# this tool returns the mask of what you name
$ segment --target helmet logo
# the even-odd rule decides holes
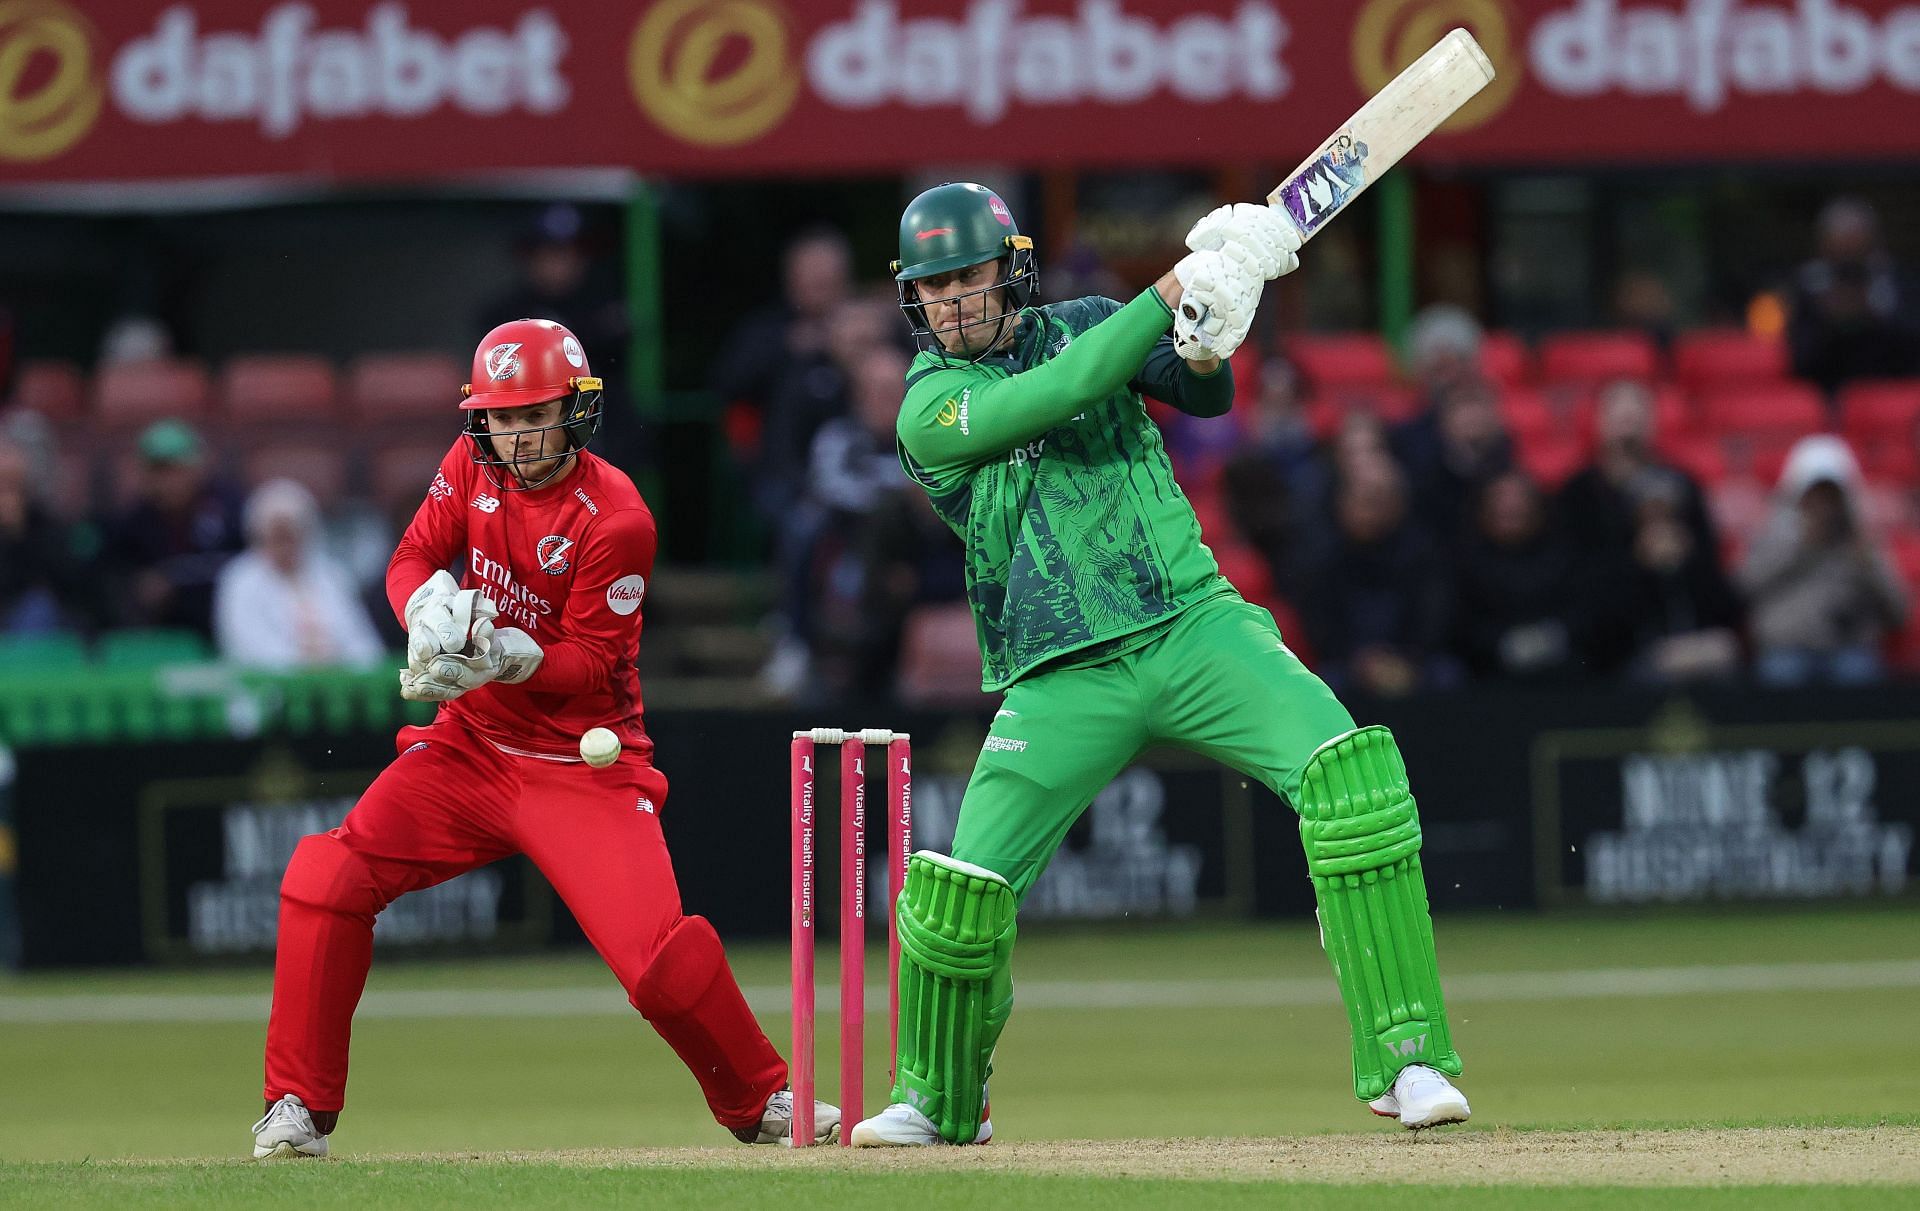
[[[564,338],[562,345],[562,351],[568,362],[576,368],[582,368],[585,364],[584,352],[579,342],[570,335]]]
[[[497,382],[506,380],[514,376],[520,368],[520,360],[517,352],[522,346],[522,342],[509,342],[497,345],[488,350],[485,359],[485,367],[491,379]]]
[[[925,240],[940,236],[953,234],[954,229],[950,227],[937,227],[916,232],[916,239]]]
[[[1000,223],[1005,226],[1011,226],[1013,221],[1009,208],[997,195],[990,195],[988,204],[991,212]]]

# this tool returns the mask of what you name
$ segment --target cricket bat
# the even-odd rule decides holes
[[[1496,73],[1491,61],[1467,29],[1455,28],[1375,94],[1268,195],[1268,204],[1286,213],[1304,243],[1491,81]]]

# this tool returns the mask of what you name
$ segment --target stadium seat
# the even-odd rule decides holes
[[[1286,352],[1310,388],[1323,389],[1339,386],[1389,386],[1398,378],[1396,363],[1387,344],[1379,335],[1367,332],[1332,334],[1298,334],[1286,341]]]
[[[1538,391],[1526,388],[1507,388],[1500,393],[1500,411],[1503,422],[1516,442],[1563,439],[1575,436],[1572,422],[1549,404],[1545,396]]]
[[[115,428],[134,428],[168,417],[197,422],[207,410],[209,391],[207,371],[197,362],[183,359],[165,359],[153,361],[115,364],[99,370],[93,379],[92,415],[100,425]]]
[[[981,657],[971,612],[965,603],[917,606],[908,616],[904,624],[896,689],[902,702],[914,706],[975,706],[990,700],[980,691]]]
[[[1721,434],[1754,434],[1802,436],[1822,431],[1827,427],[1829,416],[1821,395],[1815,388],[1797,381],[1716,388],[1703,394],[1701,414],[1708,428]]]
[[[1912,448],[1920,436],[1920,380],[1906,379],[1854,383],[1842,389],[1839,395],[1839,407],[1843,433],[1859,448],[1864,450],[1878,443],[1891,442]]]
[[[1329,433],[1338,427],[1341,418],[1351,411],[1370,412],[1392,425],[1410,418],[1417,412],[1418,398],[1409,388],[1389,385],[1348,384],[1329,389],[1317,390],[1307,398],[1306,408],[1317,432],[1321,423],[1329,423]]]
[[[1521,467],[1548,491],[1555,489],[1585,465],[1590,455],[1585,442],[1569,437],[1558,438],[1548,437],[1528,442],[1516,442],[1516,453]]]
[[[1900,486],[1909,489],[1920,487],[1920,452],[1911,444],[1890,440],[1866,442],[1855,440],[1854,445],[1859,454],[1864,474],[1870,481]]]
[[[213,658],[207,641],[197,632],[181,629],[156,628],[106,631],[98,640],[95,655],[99,663],[119,668],[146,668],[172,664],[205,662]]]
[[[246,483],[250,489],[271,479],[287,478],[306,486],[315,496],[323,509],[331,509],[345,498],[347,483],[346,455],[339,450],[303,444],[264,446],[247,452],[244,459]]]
[[[1692,476],[1706,489],[1726,480],[1730,473],[1728,460],[1719,440],[1711,436],[1692,434],[1683,434],[1660,444],[1660,452],[1675,465]]]
[[[1488,380],[1501,387],[1512,387],[1525,384],[1532,379],[1532,354],[1518,335],[1510,332],[1494,331],[1483,335],[1481,350],[1482,372]]]
[[[375,451],[372,458],[370,480],[373,498],[383,512],[394,518],[410,517],[423,500],[450,445],[451,440],[436,444],[413,443],[382,448]]]
[[[1595,384],[1621,377],[1644,379],[1659,378],[1659,360],[1653,343],[1645,334],[1635,331],[1587,331],[1562,333],[1544,338],[1540,345],[1540,378],[1545,381]]]
[[[1258,602],[1264,601],[1274,594],[1270,568],[1265,560],[1254,547],[1235,537],[1208,538],[1207,543],[1221,572],[1247,600]]]
[[[461,386],[467,381],[466,368],[454,358],[442,354],[423,352],[366,355],[355,360],[349,368],[347,395],[352,413],[363,420],[376,423],[395,419],[448,417],[461,401]]]
[[[80,370],[72,363],[54,360],[32,360],[22,364],[17,372],[9,405],[35,411],[56,423],[73,422],[81,417],[84,397],[83,380]]]
[[[1674,343],[1675,378],[1691,389],[1709,389],[1719,386],[1759,382],[1776,382],[1786,377],[1789,371],[1788,352],[1780,339],[1758,336],[1737,328],[1718,328],[1682,333]]]
[[[235,421],[322,420],[334,415],[337,395],[333,368],[324,358],[294,354],[260,354],[237,357],[228,362],[220,377],[219,393],[226,416]]]

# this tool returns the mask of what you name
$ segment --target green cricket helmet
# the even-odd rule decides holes
[[[899,228],[899,259],[892,262],[900,303],[920,346],[943,356],[949,355],[928,323],[916,284],[922,279],[990,261],[1001,261],[1004,267],[997,281],[952,298],[956,303],[995,290],[1005,290],[1005,310],[991,341],[970,360],[976,360],[998,346],[1007,326],[1032,299],[1038,276],[1031,238],[1021,234],[1006,203],[990,189],[975,183],[946,183],[921,193],[904,209]]]

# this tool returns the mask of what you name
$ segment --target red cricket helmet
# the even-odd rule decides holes
[[[560,468],[533,485],[501,473],[540,458],[498,458],[487,440],[486,410],[526,407],[561,399],[569,401],[558,423],[525,432],[542,433],[556,429],[564,431],[572,450],[584,449],[597,431],[602,417],[603,383],[592,375],[582,344],[566,327],[551,320],[526,318],[498,325],[481,340],[474,354],[471,382],[464,387],[461,408],[469,414],[466,431],[474,446],[474,461],[485,468],[491,482],[504,490],[537,487]]]

